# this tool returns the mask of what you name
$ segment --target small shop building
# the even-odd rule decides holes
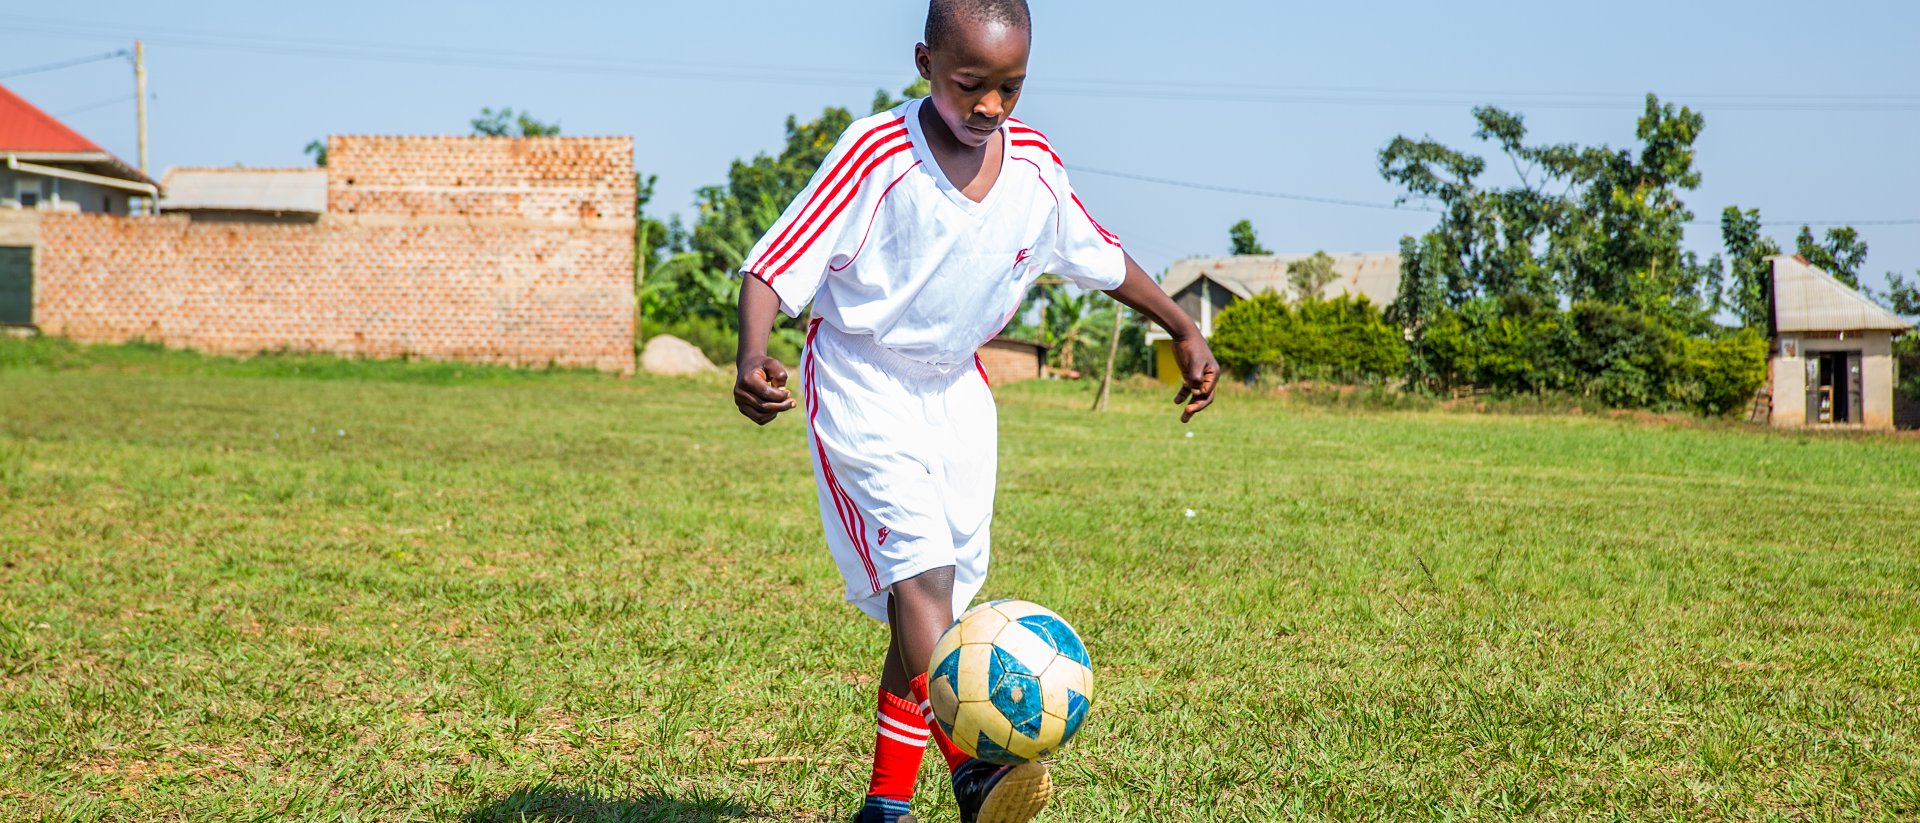
[[[1771,257],[1773,346],[1769,377],[1770,424],[1779,427],[1847,427],[1888,430],[1895,427],[1895,388],[1898,378],[1892,342],[1912,330],[1912,325],[1804,259],[1785,255]]]

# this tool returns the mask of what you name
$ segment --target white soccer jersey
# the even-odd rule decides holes
[[[741,270],[770,284],[788,315],[796,316],[811,302],[814,316],[848,334],[869,336],[885,348],[914,361],[950,368],[964,365],[1013,318],[1027,290],[1041,274],[1057,274],[1082,287],[1110,291],[1123,283],[1126,263],[1118,238],[1097,224],[1073,191],[1062,163],[1043,134],[1013,119],[1001,127],[1005,160],[992,190],[977,204],[947,179],[922,134],[919,114],[923,99],[856,122],[844,133],[808,185],[749,254]]]

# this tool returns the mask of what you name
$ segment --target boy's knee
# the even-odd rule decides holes
[[[950,610],[956,570],[952,565],[926,571],[919,575],[895,583],[891,588],[893,597],[901,607],[917,610],[936,605]]]

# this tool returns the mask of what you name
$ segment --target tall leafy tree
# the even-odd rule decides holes
[[[743,266],[746,254],[807,183],[856,116],[844,108],[830,106],[810,121],[788,116],[782,145],[775,151],[731,162],[724,182],[696,190],[697,215],[689,227],[674,220],[667,225],[668,253],[649,273],[643,291],[644,312],[654,327],[695,324],[712,337],[727,338],[735,331],[738,284],[733,274]],[[802,320],[781,319],[771,342],[775,350],[797,351],[802,335]],[[900,102],[883,91],[875,94],[875,110],[887,109]],[[913,98],[925,94],[924,82],[905,88],[902,93]]]
[[[1403,237],[1400,244],[1401,278],[1396,298],[1386,312],[1386,319],[1398,327],[1409,344],[1405,376],[1409,387],[1429,384],[1435,375],[1426,354],[1425,337],[1428,328],[1446,308],[1444,279],[1446,268],[1454,262],[1447,250],[1445,237],[1433,232],[1424,238]]]
[[[1914,283],[1909,284],[1903,276],[1897,273],[1887,273],[1888,289],[1884,292],[1874,293],[1874,297],[1882,302],[1890,309],[1901,316],[1920,317],[1920,271],[1916,271]]]
[[[1771,298],[1771,270],[1765,258],[1782,253],[1778,244],[1761,234],[1760,214],[1758,210],[1743,211],[1736,206],[1728,206],[1722,213],[1721,225],[1723,242],[1728,260],[1732,282],[1725,301],[1727,308],[1748,328],[1765,329],[1769,322]]]
[[[1057,365],[1062,369],[1070,371],[1075,368],[1075,352],[1090,326],[1091,292],[1072,293],[1065,284],[1049,283],[1036,286],[1036,291],[1042,292],[1044,302],[1043,327],[1046,337],[1045,342],[1052,347]]]
[[[1251,221],[1243,219],[1229,228],[1231,254],[1237,256],[1263,256],[1273,254],[1272,250],[1261,244]]]
[[[543,137],[560,135],[562,129],[558,123],[547,123],[534,118],[531,113],[524,110],[517,112],[511,108],[502,108],[497,111],[491,108],[483,108],[478,116],[469,122],[475,136],[508,137]]]
[[[871,111],[875,114],[892,109],[908,101],[929,96],[931,92],[931,83],[924,78],[917,78],[900,92],[901,96],[897,98],[883,89],[876,92],[872,105]]]
[[[1705,123],[1700,115],[1649,96],[1637,128],[1637,151],[1570,145],[1529,145],[1523,116],[1490,106],[1474,109],[1478,139],[1497,146],[1515,172],[1517,184],[1500,187],[1483,186],[1488,161],[1428,139],[1395,138],[1380,154],[1380,173],[1406,190],[1402,200],[1418,198],[1437,202],[1443,214],[1431,235],[1452,261],[1422,273],[1443,279],[1448,303],[1456,307],[1476,298],[1522,296],[1558,302],[1597,299],[1691,324],[1703,318],[1715,298],[1716,269],[1679,248],[1684,226],[1692,217],[1679,195],[1698,186],[1693,145]],[[1429,259],[1422,253],[1404,259]]]
[[[1830,228],[1823,239],[1816,239],[1811,227],[1803,225],[1796,239],[1796,253],[1813,265],[1820,268],[1851,287],[1859,288],[1858,275],[1866,260],[1868,247],[1853,227]]]
[[[1287,274],[1290,284],[1301,301],[1319,300],[1326,286],[1336,279],[1333,258],[1324,251],[1316,251],[1311,257],[1295,261],[1289,265]]]

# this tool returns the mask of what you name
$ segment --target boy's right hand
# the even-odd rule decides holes
[[[739,363],[734,391],[736,404],[742,414],[759,425],[764,426],[776,418],[779,413],[793,409],[797,406],[790,391],[785,388],[789,373],[777,359],[763,355],[744,359]]]

